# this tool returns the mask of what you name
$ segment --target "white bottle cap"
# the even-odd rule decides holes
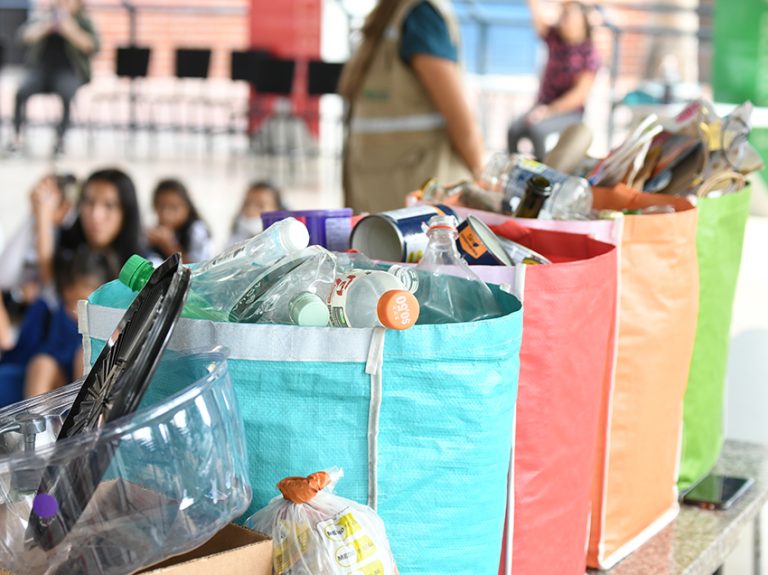
[[[309,244],[309,233],[305,225],[294,218],[290,217],[280,222],[280,240],[286,252],[291,253],[305,249]]]

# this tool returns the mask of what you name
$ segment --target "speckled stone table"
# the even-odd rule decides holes
[[[654,538],[612,569],[604,572],[589,570],[590,575],[608,574],[613,575],[713,575],[734,549],[742,534],[749,529],[755,529],[755,556],[759,559],[760,549],[759,512],[768,501],[768,446],[732,441],[727,441],[715,471],[728,475],[755,478],[755,485],[727,511],[707,511],[683,504],[677,518]],[[756,561],[755,575],[759,574],[760,561]]]

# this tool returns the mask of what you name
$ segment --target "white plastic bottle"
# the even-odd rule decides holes
[[[358,328],[381,327],[399,330],[408,329],[415,324],[419,316],[419,303],[411,293],[404,289],[402,283],[393,275],[385,271],[352,269],[336,278],[335,285],[329,293],[327,301],[329,306],[331,322],[333,326]]]

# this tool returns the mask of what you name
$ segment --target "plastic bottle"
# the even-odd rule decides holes
[[[530,178],[526,185],[526,191],[515,212],[515,216],[519,218],[538,218],[541,211],[545,203],[552,194],[552,185],[549,180],[542,176],[536,175]]]
[[[569,176],[566,180],[554,188],[552,195],[545,204],[539,216],[540,219],[570,220],[579,220],[588,219],[593,203],[593,196],[589,184],[585,179],[572,176]]]
[[[337,277],[335,284],[328,294],[327,301],[329,306],[332,325],[339,327],[363,328],[372,327],[385,327],[398,330],[408,329],[414,325],[419,318],[420,306],[414,295],[404,289],[402,283],[393,275],[385,271],[353,269]]]
[[[252,308],[272,285],[297,268],[308,258],[318,251],[326,251],[322,248],[313,246],[301,252],[280,258],[270,266],[249,265],[245,260],[226,266],[226,270],[212,271],[201,274],[193,274],[191,284],[182,316],[195,319],[205,319],[222,322],[247,322],[252,314]],[[126,262],[120,273],[120,281],[134,291],[139,291],[147,281],[153,269],[152,263],[138,255],[134,255]]]
[[[283,256],[300,251],[309,245],[309,233],[305,225],[294,218],[289,217],[274,224],[255,236],[231,247],[212,259],[201,264],[194,269],[193,275],[199,275],[214,271],[233,264],[239,264],[241,259],[252,265],[270,265]]]
[[[412,279],[410,288],[415,294],[421,308],[419,324],[434,324],[466,322],[501,316],[501,311],[495,298],[489,287],[475,274],[461,257],[456,246],[458,235],[455,218],[451,216],[435,216],[430,220],[428,233],[429,242],[415,273],[408,274]]]
[[[328,325],[330,316],[325,297],[335,283],[336,269],[336,257],[324,249],[308,248],[312,253],[299,266],[272,285],[264,293],[249,309],[247,316],[241,317],[241,321],[252,323],[288,324],[320,327]]]

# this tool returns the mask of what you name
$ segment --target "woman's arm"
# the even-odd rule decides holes
[[[482,169],[483,159],[483,144],[479,129],[472,114],[464,93],[459,69],[456,63],[449,60],[424,54],[416,54],[411,60],[411,65],[438,110],[445,119],[449,138],[453,148],[474,175],[479,175]]]
[[[580,74],[574,86],[559,98],[544,107],[545,109],[544,117],[548,117],[573,111],[584,107],[588,98],[596,76],[595,72],[588,71]]]
[[[21,32],[21,41],[28,46],[36,44],[51,31],[52,27],[51,20],[46,19],[32,21],[25,25]]]
[[[96,42],[92,34],[82,28],[76,19],[72,16],[68,16],[60,23],[60,31],[63,36],[79,50],[86,54],[91,54],[95,52],[97,47]]]
[[[56,184],[54,178],[49,176],[41,180],[33,190],[31,196],[34,218],[36,246],[40,279],[42,287],[46,285],[53,280],[53,260],[55,248],[54,231],[54,220],[55,212],[58,206],[59,196],[54,188]]]
[[[527,0],[528,5],[531,13],[533,25],[536,33],[538,36],[543,38],[547,33],[549,29],[549,25],[543,15],[539,0]]]

